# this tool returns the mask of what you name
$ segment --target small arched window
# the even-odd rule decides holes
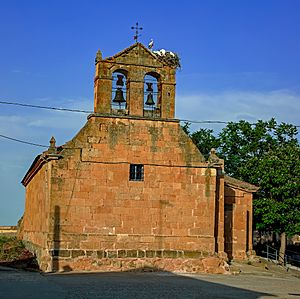
[[[127,92],[127,72],[123,70],[117,70],[113,72],[112,79],[112,94],[111,105],[112,109],[119,110],[123,110],[127,108],[127,102],[126,98]]]
[[[152,73],[147,73],[144,78],[144,116],[155,117],[160,117],[160,90],[159,79],[159,75],[156,73],[150,72]]]

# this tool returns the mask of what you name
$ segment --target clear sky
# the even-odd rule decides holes
[[[252,122],[260,119],[267,120],[274,116],[277,120],[300,125],[300,0],[248,0],[146,1],[42,0],[0,0],[0,101],[9,101],[29,104],[93,110],[93,92],[94,60],[97,50],[101,49],[104,57],[111,56],[133,44],[133,33],[130,28],[138,21],[143,28],[140,41],[146,45],[153,37],[155,50],[163,48],[178,53],[181,58],[182,67],[177,74],[176,117],[184,119],[234,121],[245,119]],[[56,138],[58,144],[63,144],[74,136],[86,121],[86,114],[80,114],[0,105],[0,134],[27,141],[47,145],[52,135]],[[45,149],[7,140],[0,137],[0,225],[14,225],[22,215],[24,208],[24,188],[20,182],[34,158]],[[211,129],[219,129],[212,124]]]

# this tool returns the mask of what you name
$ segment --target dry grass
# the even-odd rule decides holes
[[[0,235],[0,266],[4,266],[34,271],[39,270],[38,265],[34,255],[29,251],[25,247],[21,240],[19,240],[15,237],[11,237]]]
[[[22,242],[23,241],[18,240],[14,237],[12,237],[0,236],[0,262],[10,262],[20,258],[24,258],[24,255],[26,250]]]

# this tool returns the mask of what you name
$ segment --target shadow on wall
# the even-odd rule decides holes
[[[64,275],[63,273],[57,274],[46,275],[49,280],[53,283],[58,283],[68,289],[68,296],[77,295],[84,295],[84,298],[98,298],[100,293],[102,298],[236,298],[251,299],[260,298],[263,296],[268,296],[273,297],[274,295],[266,293],[258,292],[209,281],[213,279],[211,275],[207,275],[207,279],[202,276],[198,278],[185,275],[183,276],[164,271],[154,268],[141,268],[134,271],[120,272],[90,273],[75,273]],[[237,276],[231,277],[233,280],[240,278]],[[158,273],[148,273],[156,271]]]
[[[226,285],[209,281],[212,276],[207,274],[207,279],[202,275],[200,280],[200,276],[183,276],[174,274],[155,267],[144,267],[122,272],[86,273],[78,273],[74,272],[64,275],[64,273],[73,271],[71,267],[66,265],[61,273],[53,273],[50,275],[44,274],[48,282],[63,286],[63,290],[66,294],[60,294],[68,297],[87,298],[98,298],[100,293],[102,298],[236,298],[255,299],[264,296],[274,296],[271,294],[263,293]],[[54,246],[52,264],[52,272],[59,271],[59,262],[58,255],[60,248],[60,210],[59,206],[55,206],[53,238],[54,240]],[[57,297],[56,289],[52,289],[52,294],[48,293],[53,297]]]
[[[53,235],[54,247],[52,253],[52,271],[55,272],[59,270],[59,259],[58,257],[60,249],[60,208],[59,206],[55,206],[54,213],[54,218]]]

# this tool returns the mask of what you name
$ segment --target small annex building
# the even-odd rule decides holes
[[[94,113],[90,114],[85,125],[73,139],[61,146],[56,146],[55,139],[51,139],[49,149],[36,157],[22,181],[26,189],[25,213],[18,233],[28,248],[35,252],[40,268],[44,271],[83,270],[122,271],[145,267],[157,269],[197,272],[208,271],[205,264],[209,258],[222,260],[227,258],[244,259],[252,249],[252,193],[256,191],[256,187],[224,175],[224,164],[213,151],[207,161],[182,129],[175,116],[175,76],[179,61],[176,54],[166,51],[151,51],[140,43],[136,43],[114,56],[103,59],[99,50],[96,57],[96,73],[94,81]]]

